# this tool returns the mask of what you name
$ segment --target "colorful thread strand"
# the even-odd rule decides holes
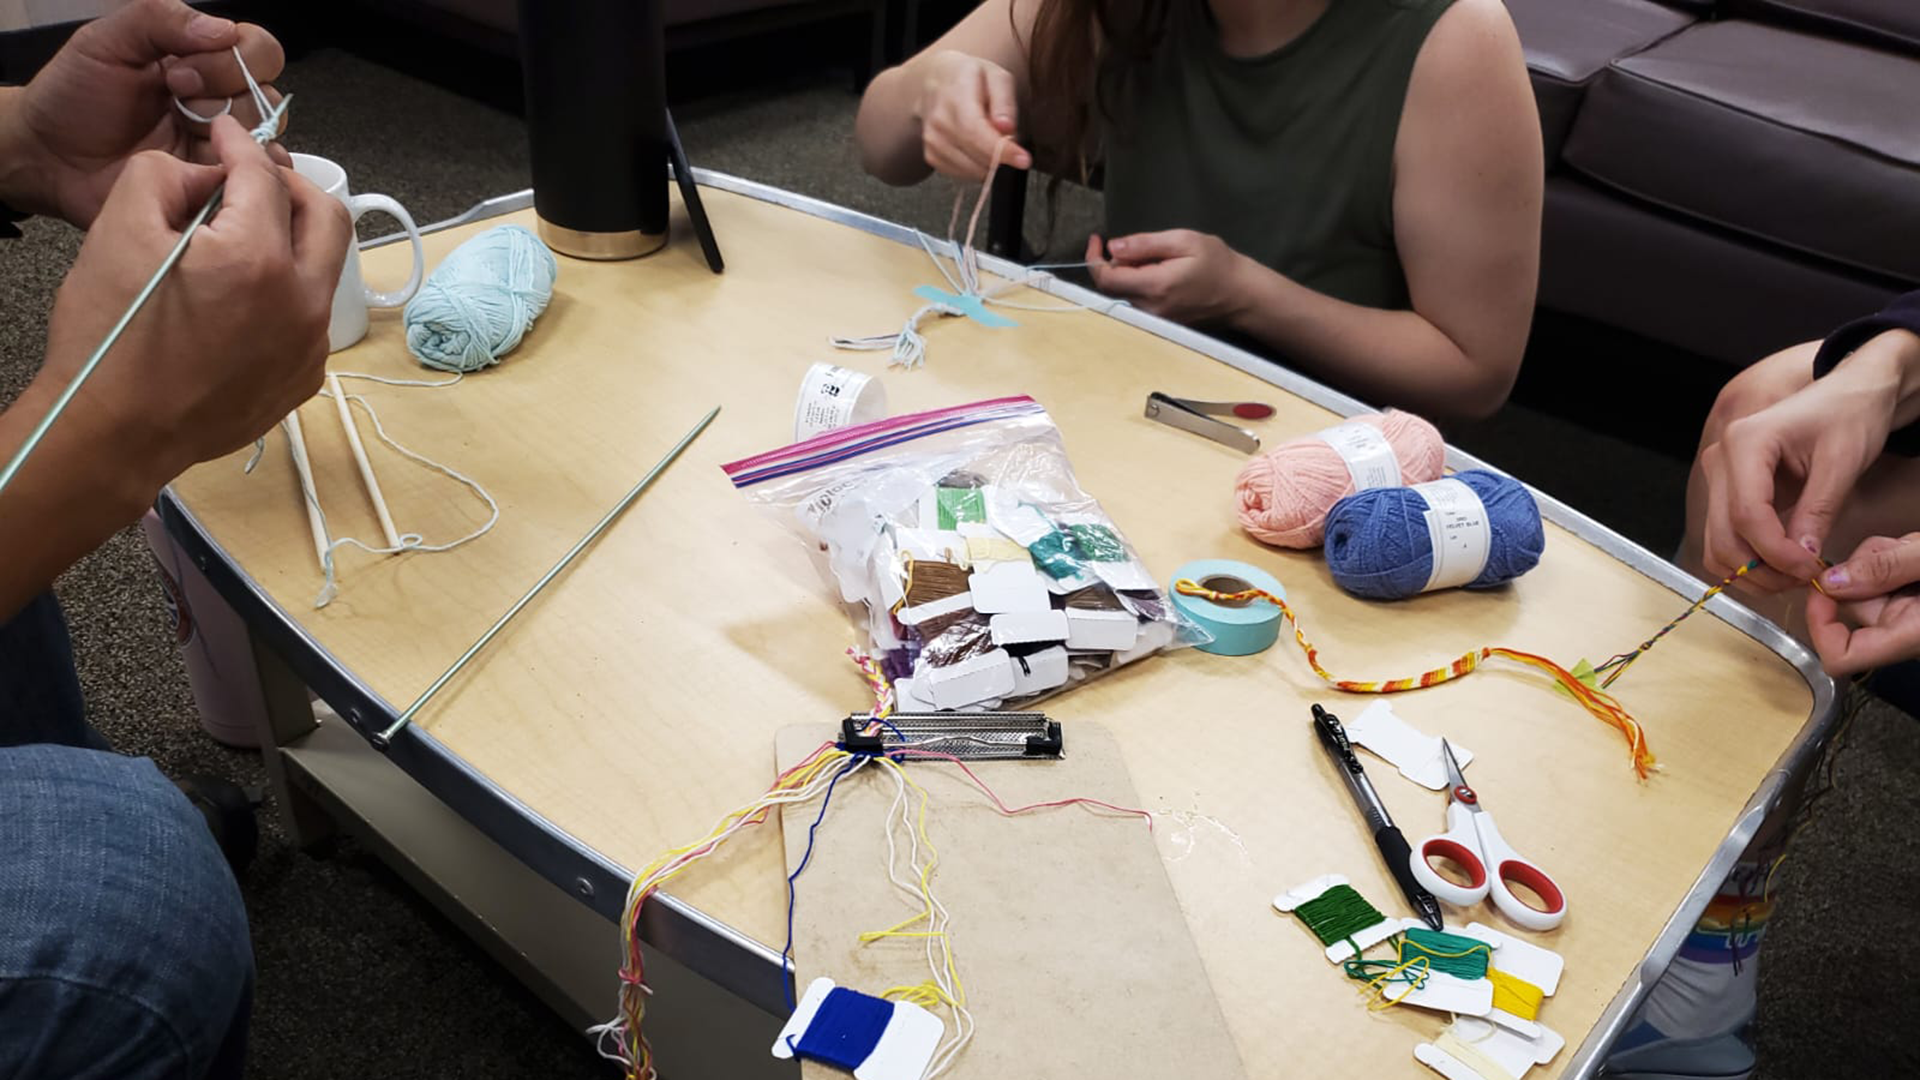
[[[1371,682],[1339,679],[1320,664],[1317,647],[1308,641],[1293,610],[1283,599],[1258,587],[1230,593],[1209,589],[1189,579],[1180,579],[1174,587],[1179,594],[1200,597],[1220,603],[1238,603],[1259,598],[1275,605],[1293,630],[1295,638],[1313,672],[1335,688],[1350,693],[1387,694],[1427,688],[1472,674],[1485,661],[1498,657],[1546,671],[1592,715],[1618,730],[1627,741],[1633,769],[1644,780],[1657,762],[1647,745],[1642,727],[1613,696],[1580,681],[1576,676],[1547,658],[1505,647],[1485,647],[1462,655],[1447,665],[1405,678]]]
[[[1604,671],[1608,673],[1600,684],[1602,689],[1608,688],[1637,660],[1674,629],[1740,578],[1759,566],[1761,560],[1756,558],[1736,570],[1706,592],[1677,617],[1664,626],[1634,650],[1617,655],[1594,669],[1596,676]]]

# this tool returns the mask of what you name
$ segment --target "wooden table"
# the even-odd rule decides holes
[[[938,277],[908,230],[758,185],[707,174],[707,203],[729,264],[712,276],[689,241],[641,261],[598,265],[564,258],[554,303],[516,354],[451,390],[397,389],[359,382],[396,438],[484,482],[502,507],[494,532],[455,553],[379,559],[343,550],[339,599],[316,611],[317,569],[286,451],[277,435],[251,477],[235,455],[182,476],[164,508],[172,530],[254,629],[274,717],[275,766],[308,829],[322,824],[306,801],[371,817],[303,746],[343,763],[376,754],[333,723],[314,730],[302,683],[363,732],[385,726],[713,404],[722,416],[652,491],[397,740],[388,758],[506,853],[607,919],[618,915],[630,868],[695,835],[769,782],[775,730],[863,708],[863,684],[839,656],[852,633],[799,544],[728,485],[718,465],[789,441],[794,394],[805,367],[822,358],[880,375],[896,413],[1024,391],[1052,411],[1078,472],[1159,576],[1196,557],[1235,557],[1270,569],[1287,587],[1330,669],[1357,679],[1409,675],[1485,643],[1595,661],[1637,643],[1680,611],[1700,583],[1551,498],[1546,559],[1511,588],[1376,605],[1340,593],[1317,554],[1267,550],[1238,531],[1228,497],[1242,455],[1142,418],[1147,392],[1275,402],[1267,443],[1323,428],[1359,403],[1189,331],[1135,312],[1017,315],[1016,330],[940,321],[923,371],[885,370],[883,354],[834,353],[829,335],[886,332],[918,304],[909,289]],[[1542,1018],[1570,1041],[1549,1072],[1587,1076],[1752,833],[1790,765],[1813,752],[1833,713],[1834,689],[1801,647],[1736,605],[1720,600],[1636,666],[1616,691],[1644,725],[1666,771],[1636,782],[1622,740],[1528,671],[1502,669],[1395,700],[1402,717],[1476,749],[1471,774],[1514,846],[1553,870],[1570,895],[1571,918],[1548,942],[1567,956],[1568,974]],[[1223,658],[1191,650],[1147,661],[1047,703],[1056,719],[1108,724],[1147,805],[1217,818],[1245,848],[1206,841],[1167,868],[1250,1075],[1423,1076],[1410,1051],[1442,1021],[1412,1009],[1368,1015],[1300,927],[1268,906],[1275,892],[1324,872],[1342,872],[1383,908],[1398,897],[1306,723],[1310,701],[1353,714],[1367,702],[1329,692],[1287,642],[1256,658]],[[763,828],[684,878],[646,920],[654,946],[768,1013],[778,1009],[783,867],[777,831]],[[447,481],[374,451],[400,527],[442,540],[468,530],[479,511]],[[328,401],[303,408],[319,486],[336,535],[379,535]],[[396,316],[377,317],[368,340],[332,358],[335,369],[417,378]],[[1376,785],[1410,838],[1441,829],[1444,800],[1379,768]],[[453,873],[406,844],[407,819],[374,828],[417,880]],[[610,1014],[617,945],[602,921],[596,1001]],[[426,240],[433,261],[493,219],[441,229]],[[469,214],[532,224],[524,193]],[[404,254],[391,248],[366,254],[369,278],[382,278]],[[509,937],[513,913],[481,913],[471,923]],[[485,907],[472,882],[459,904]],[[385,799],[407,784],[365,785]]]

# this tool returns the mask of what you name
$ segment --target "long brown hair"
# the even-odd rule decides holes
[[[1033,142],[1045,148],[1056,176],[1071,173],[1085,184],[1099,153],[1094,112],[1109,126],[1119,122],[1116,102],[1125,91],[1127,79],[1148,61],[1164,36],[1174,0],[1039,0],[1028,52]]]

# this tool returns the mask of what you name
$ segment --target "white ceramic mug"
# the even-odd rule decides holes
[[[363,281],[357,244],[350,249],[334,296],[329,327],[330,351],[339,351],[360,341],[369,330],[369,309],[403,307],[417,292],[425,275],[425,260],[420,233],[408,211],[392,197],[376,194],[350,195],[346,169],[329,159],[302,153],[291,154],[297,172],[346,206],[356,223],[362,215],[374,211],[385,212],[399,221],[412,244],[413,268],[405,286],[395,292],[380,292],[367,287]]]

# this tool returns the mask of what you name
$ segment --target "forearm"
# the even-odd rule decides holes
[[[924,52],[874,78],[863,95],[856,118],[855,138],[864,171],[888,184],[903,186],[918,183],[932,173],[923,148],[921,121],[916,109],[921,89],[930,76],[929,67],[936,62],[936,53]]]
[[[1895,366],[1898,389],[1893,417],[1893,427],[1897,429],[1920,422],[1920,334],[1907,330],[1896,330],[1885,333],[1891,346],[1889,359]]]
[[[162,483],[154,475],[154,456],[145,448],[123,446],[116,432],[96,428],[78,401],[50,430],[38,449],[0,496],[0,621],[13,616],[27,601],[47,589],[62,572],[141,514],[151,503]],[[36,381],[0,417],[0,460],[10,460],[51,406],[58,389]]]
[[[1437,418],[1479,418],[1491,414],[1505,401],[1518,370],[1524,337],[1510,349],[1471,353],[1419,312],[1376,309],[1337,300],[1299,284],[1243,255],[1237,272],[1239,301],[1226,321],[1234,329],[1262,341],[1290,361],[1369,400],[1403,407]]]

